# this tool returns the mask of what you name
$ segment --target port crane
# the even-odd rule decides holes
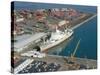
[[[75,55],[77,51],[80,44],[81,39],[80,39],[77,44],[75,48],[73,54],[72,52],[71,57],[72,59]]]
[[[69,59],[72,63],[73,62],[75,61],[75,55],[79,47],[81,39],[80,39],[77,44],[75,48],[73,53],[71,55]]]
[[[75,55],[77,51],[80,44],[81,39],[80,39],[77,44],[75,48],[73,53],[72,53],[70,57],[66,58],[69,60],[66,61],[71,62],[75,62]],[[64,59],[65,61],[67,60],[65,59]]]

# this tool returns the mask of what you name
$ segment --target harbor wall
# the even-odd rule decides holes
[[[94,14],[93,16],[82,22],[76,25],[71,28],[73,30],[79,27],[83,24],[87,22],[97,16],[97,14]]]

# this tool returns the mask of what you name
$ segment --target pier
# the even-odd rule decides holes
[[[79,27],[83,24],[87,22],[97,16],[97,14],[94,14],[94,15],[80,23],[76,25],[71,28],[73,30]]]

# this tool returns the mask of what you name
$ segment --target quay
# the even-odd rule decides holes
[[[80,23],[70,28],[73,30],[79,27],[90,20],[97,16],[97,14],[94,14],[94,15]]]
[[[31,66],[29,70],[30,71],[31,71],[31,67],[35,67],[30,64],[32,64],[32,62],[36,61],[34,62],[38,61],[45,62],[48,64],[55,63],[56,64],[60,64],[60,68],[56,71],[62,71],[75,70],[79,70],[92,69],[96,69],[97,67],[97,61],[92,59],[82,58],[75,58],[73,62],[71,59],[73,58],[65,56],[52,55],[48,55],[47,53],[46,57],[42,58],[27,57],[23,57],[25,59],[26,58],[26,61],[21,64],[17,67],[16,67],[14,71],[15,71],[15,75],[16,74],[23,70],[24,68],[24,71],[27,67],[27,66],[31,65]],[[24,65],[24,66],[21,65],[25,64]],[[37,69],[39,69],[38,67]]]

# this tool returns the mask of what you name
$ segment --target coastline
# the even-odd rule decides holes
[[[73,30],[79,27],[83,24],[87,22],[97,16],[97,14],[95,14],[92,16],[80,23],[75,25],[72,27],[70,28]],[[42,52],[48,51],[48,49],[47,49]],[[21,53],[26,50],[23,50],[19,53]],[[25,43],[24,42],[24,44],[25,44]],[[20,45],[19,44],[19,46],[20,46]],[[55,47],[55,46],[54,45],[54,47]]]
[[[94,14],[93,16],[80,23],[70,28],[73,30],[79,27],[83,24],[87,22],[97,16],[97,14]]]
[[[97,14],[94,14],[94,15],[90,17],[82,22],[77,24],[70,28],[73,30],[79,27],[83,24],[87,22],[97,16]],[[49,50],[45,50],[43,52],[47,51]],[[24,51],[25,51],[24,49],[21,53]]]

